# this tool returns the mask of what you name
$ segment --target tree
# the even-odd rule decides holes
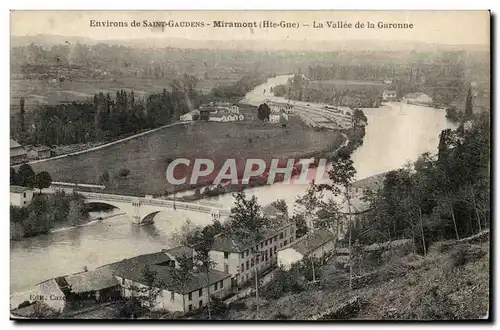
[[[269,120],[269,118],[271,111],[269,107],[266,103],[262,103],[264,104],[259,105],[258,110],[258,118],[261,120]]]
[[[69,207],[67,215],[67,218],[71,224],[79,224],[83,222],[87,219],[88,215],[84,211],[84,206],[82,202],[77,200],[71,200],[69,203]]]
[[[143,280],[140,285],[133,285],[129,288],[138,294],[135,297],[139,303],[140,306],[145,307],[149,310],[149,314],[151,317],[151,311],[156,307],[157,298],[160,294],[162,290],[161,288],[163,284],[160,280],[157,279],[157,272],[148,265],[145,265],[142,269],[141,273]]]
[[[262,214],[261,206],[259,205],[255,196],[248,199],[247,200],[244,192],[240,192],[234,195],[235,199],[235,204],[231,209],[228,226],[229,230],[242,241],[251,242],[254,247],[254,257],[261,256],[261,252],[258,244],[263,238],[262,228],[268,224],[268,221]],[[259,284],[257,271],[257,267],[254,267],[255,287],[257,306],[257,314],[259,318]]]
[[[14,168],[12,167],[10,167],[10,185],[17,185],[17,174]]]
[[[33,188],[35,183],[35,174],[33,170],[30,165],[26,164],[22,164],[19,168],[17,175],[17,179],[18,185],[22,186],[27,187]]]
[[[327,184],[323,184],[319,186],[319,189],[325,189],[331,192],[335,196],[343,195],[345,201],[348,207],[348,218],[349,254],[350,276],[349,285],[352,290],[352,236],[352,223],[351,200],[351,183],[355,176],[356,172],[354,168],[353,163],[348,152],[340,150],[337,155],[337,156],[330,160],[331,166],[328,172],[329,178],[331,183]]]
[[[110,179],[110,176],[108,171],[104,171],[99,178],[99,182],[101,185],[105,185],[109,183]]]
[[[275,207],[278,211],[282,212],[284,216],[288,217],[288,207],[285,200],[283,199],[279,199],[271,203],[271,206]]]
[[[24,97],[21,97],[20,100],[20,110],[18,115],[19,123],[19,131],[20,129],[19,136],[20,140],[22,143],[25,139],[26,138],[25,115],[25,101]]]
[[[174,283],[182,288],[183,308],[183,313],[185,313],[185,307],[184,294],[187,282],[191,277],[193,273],[193,257],[181,256],[176,258],[177,264],[173,269],[171,273]]]
[[[194,256],[195,262],[200,268],[205,275],[207,290],[208,302],[207,300],[208,318],[211,319],[211,313],[210,278],[210,270],[214,264],[210,257],[210,251],[214,242],[215,230],[210,226],[208,226],[197,232],[196,237],[195,254]]]
[[[466,118],[468,119],[472,118],[473,114],[473,104],[472,89],[470,85],[469,87],[466,100],[465,113]]]
[[[34,187],[38,188],[40,191],[40,195],[42,190],[42,189],[51,187],[52,179],[50,175],[47,171],[43,171],[36,174],[35,177]]]

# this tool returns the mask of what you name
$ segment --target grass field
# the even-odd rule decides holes
[[[314,130],[306,126],[297,117],[291,117],[286,129],[280,126],[262,122],[257,119],[249,119],[257,116],[256,108],[243,106],[242,111],[248,119],[242,122],[225,123],[199,122],[169,128],[110,147],[88,153],[40,163],[33,164],[33,168],[36,172],[45,170],[50,172],[54,181],[89,183],[98,183],[99,176],[105,171],[109,172],[111,180],[106,189],[107,191],[133,195],[143,195],[147,193],[158,195],[164,194],[167,188],[165,173],[169,159],[184,158],[208,158],[214,160],[216,168],[228,158],[244,159],[251,158],[286,158],[297,157],[311,152],[332,150],[342,143],[342,136],[338,131],[324,130]],[[130,174],[125,178],[120,178],[117,173],[124,168],[130,169]]]

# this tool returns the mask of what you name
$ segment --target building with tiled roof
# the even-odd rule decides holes
[[[236,236],[229,233],[223,233],[216,235],[210,253],[211,260],[215,262],[213,268],[231,275],[231,286],[237,286],[253,279],[256,271],[260,273],[265,271],[277,264],[277,251],[291,244],[296,238],[296,231],[295,224],[290,222],[277,228],[263,228],[261,234],[262,239],[256,245],[252,240]]]
[[[289,268],[292,264],[309,257],[321,258],[325,256],[333,250],[335,246],[335,236],[327,230],[320,229],[309,233],[301,237],[295,242],[287,247],[278,251],[278,265],[286,269]]]
[[[176,248],[169,250],[165,250],[161,252],[143,255],[124,260],[119,263],[114,273],[122,288],[122,295],[127,298],[147,294],[147,287],[151,284],[146,281],[146,272],[149,271],[154,275],[155,280],[153,285],[159,292],[154,306],[149,308],[156,310],[163,310],[184,312],[203,307],[208,303],[209,294],[222,297],[226,296],[230,288],[230,274],[213,269],[209,270],[208,279],[206,272],[198,272],[194,267],[191,274],[184,274],[183,281],[177,280],[178,276],[179,266],[171,256],[186,256],[189,251],[185,248]]]
[[[25,149],[16,141],[12,139],[10,139],[10,164],[12,165],[21,163],[26,161],[27,159],[27,153]]]

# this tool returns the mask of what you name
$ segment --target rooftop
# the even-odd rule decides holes
[[[31,189],[27,187],[11,185],[10,188],[10,192],[15,193],[23,193],[23,192],[31,190]]]
[[[122,260],[116,269],[115,275],[140,283],[144,283],[144,271],[147,265],[151,271],[155,272],[156,285],[164,289],[174,292],[185,294],[207,286],[206,278],[204,273],[195,273],[188,277],[184,283],[179,283],[175,281],[173,275],[175,268],[161,264],[172,259],[162,252],[138,256],[133,258]],[[210,284],[213,284],[225,278],[230,277],[230,274],[211,269],[209,272]]]
[[[234,235],[230,235],[227,233],[222,233],[215,236],[214,242],[212,246],[212,250],[219,251],[229,252],[234,253],[239,253],[247,250],[251,248],[255,245],[251,238],[241,238]],[[275,236],[279,234],[280,231],[292,225],[292,223],[286,223],[285,225],[275,228],[265,228],[261,229],[262,239],[259,243]]]
[[[303,236],[297,241],[288,248],[293,249],[298,252],[305,256],[306,256],[310,253],[316,249],[329,242],[335,239],[334,235],[326,230],[319,229],[308,234]]]
[[[387,172],[386,172],[375,175],[359,180],[355,182],[350,185],[354,188],[358,188],[367,189],[373,190],[381,188],[385,179]]]
[[[114,275],[112,267],[102,267],[92,271],[88,271],[75,274],[69,275],[65,277],[66,281],[70,286],[73,293],[78,293],[96,291],[108,288],[119,285],[119,284]]]
[[[12,139],[10,139],[10,149],[22,147],[18,142]]]
[[[168,250],[164,250],[163,252],[172,257],[177,259],[178,258],[183,258],[181,257],[188,258],[192,258],[194,253],[194,252],[193,248],[186,246],[179,246]]]

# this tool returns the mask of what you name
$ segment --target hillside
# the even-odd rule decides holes
[[[423,320],[478,319],[487,318],[489,311],[489,247],[488,232],[482,232],[476,240],[469,239],[458,241],[440,241],[431,246],[428,254],[424,257],[412,253],[381,262],[375,269],[355,279],[353,291],[349,289],[347,272],[336,269],[332,260],[320,268],[321,278],[317,288],[309,288],[302,292],[263,302],[260,309],[260,319],[330,320],[335,319],[392,320],[409,320],[414,319]],[[255,319],[257,315],[253,307],[254,299],[250,298],[245,301],[247,308],[239,311],[232,310],[228,318],[233,319]]]

